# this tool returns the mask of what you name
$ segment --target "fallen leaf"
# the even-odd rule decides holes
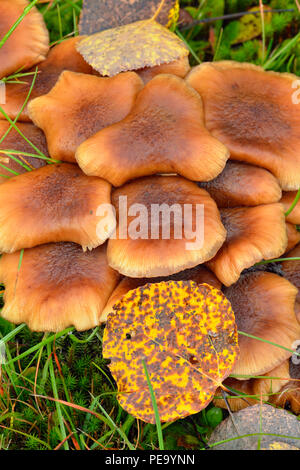
[[[121,72],[159,65],[163,63],[168,63],[188,55],[189,52],[184,43],[171,31],[152,20],[141,21],[101,32],[85,38],[76,45],[78,51],[91,66],[103,76],[113,76]]]
[[[109,368],[118,385],[118,398],[121,405],[127,412],[144,421],[154,423],[155,419],[148,385],[143,366],[145,362],[156,399],[161,421],[171,421],[196,413],[208,405],[212,399],[216,389],[230,373],[238,356],[237,332],[234,315],[230,304],[221,291],[206,284],[199,285],[191,281],[169,281],[145,285],[128,292],[114,307],[114,312],[109,315],[103,342],[103,356],[110,360]]]
[[[262,33],[262,19],[260,14],[249,14],[242,16],[238,22],[239,26],[239,31],[238,35],[232,43],[232,44],[236,44],[245,42],[249,40],[253,39],[258,36]],[[270,13],[271,7],[264,5],[264,20],[265,24],[271,22],[272,17],[272,13]],[[252,12],[256,12],[260,9],[256,6],[248,10],[249,12],[254,11]]]
[[[142,20],[149,19],[154,16],[160,5],[161,0],[84,0],[79,26],[80,35],[90,35],[97,32]],[[178,4],[178,0],[166,0],[160,13],[157,18],[158,22],[166,26],[169,22]]]

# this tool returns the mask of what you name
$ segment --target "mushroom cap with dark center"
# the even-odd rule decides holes
[[[146,68],[135,70],[142,79],[145,85],[153,78],[157,75],[162,74],[168,74],[175,75],[179,77],[184,78],[191,69],[189,62],[188,56],[186,56],[174,61],[151,67],[144,67]]]
[[[65,40],[51,49],[46,59],[38,65],[38,71],[32,91],[29,98],[29,102],[33,99],[48,93],[53,87],[57,81],[61,73],[66,70],[82,73],[92,74],[93,70],[91,66],[86,63],[83,58],[76,50],[76,43],[82,38],[79,36]],[[6,84],[6,103],[1,105],[10,118],[13,119],[18,115],[29,92],[34,74],[20,78],[22,83],[16,82]],[[26,105],[18,120],[28,122],[31,120],[28,114],[28,106]],[[35,67],[27,71],[35,73]]]
[[[297,297],[297,301],[300,302],[300,260],[291,260],[287,261],[283,261],[282,264],[282,268],[285,278],[287,279],[295,285],[299,291]],[[295,248],[288,253],[288,257],[290,258],[295,257],[300,257],[300,244],[298,244]]]
[[[281,197],[281,189],[277,180],[269,171],[249,164],[238,162],[228,161],[222,173],[212,180],[208,182],[199,183],[199,186],[208,191],[219,207],[224,208],[228,208],[244,206],[254,206],[278,202]]]
[[[132,110],[128,116],[120,122],[102,130],[80,145],[76,153],[76,160],[86,174],[103,177],[115,186],[120,186],[129,180],[158,173],[177,173],[191,180],[206,181],[215,177],[222,171],[229,156],[226,147],[210,135],[204,126],[202,104],[200,96],[179,77],[161,74],[152,79],[139,94]]]
[[[226,237],[226,232],[221,222],[219,212],[215,203],[206,191],[200,188],[194,183],[177,176],[155,176],[142,178],[127,184],[113,192],[112,198],[119,220],[115,236],[110,238],[108,246],[108,259],[110,265],[124,275],[131,277],[148,277],[167,276],[195,266],[211,259],[222,245]],[[129,215],[124,214],[123,205],[125,199]],[[122,223],[120,228],[120,219]]]
[[[271,344],[239,334],[240,357],[231,373],[239,375],[262,375],[278,366],[292,355],[291,349],[293,344],[300,336],[300,326],[296,319],[295,312],[295,301],[297,293],[296,287],[284,278],[272,273],[259,271],[242,275],[238,282],[224,290],[225,295],[231,303],[235,315],[238,331],[269,341],[288,349],[286,350]]]
[[[76,165],[68,164],[53,164],[15,177],[0,185],[0,251],[9,253],[24,248],[30,248],[45,243],[65,241],[70,241],[82,245],[83,249],[91,249],[103,244],[115,227],[115,219],[113,214],[109,212],[106,222],[106,230],[99,232],[97,228],[101,218],[97,216],[97,209],[102,204],[110,204],[111,185],[102,179],[87,177]]]
[[[0,183],[7,181],[8,177],[12,177],[16,175],[5,168],[8,168],[19,174],[26,173],[27,169],[21,165],[18,161],[23,163],[32,169],[40,168],[46,164],[46,160],[42,158],[38,158],[39,156],[35,149],[23,138],[20,135],[13,127],[0,144],[0,152],[3,151],[10,150],[20,152],[20,154],[13,154],[13,157],[17,158],[18,162],[5,153],[0,153],[0,162],[3,166],[0,167]],[[17,123],[17,127],[28,140],[32,143],[43,153],[45,157],[49,157],[46,141],[44,134],[39,128],[29,123]],[[0,120],[0,140],[6,133],[10,126],[6,120]],[[33,157],[22,154],[25,153],[36,155],[38,157]]]
[[[34,6],[22,20],[4,44],[0,49],[0,79],[22,69],[22,71],[29,68],[45,59],[49,49],[49,34],[42,15]],[[1,0],[0,5],[0,40],[4,37],[22,14],[24,10],[30,3],[26,0]]]
[[[176,281],[182,280],[187,281],[193,281],[199,284],[205,283],[221,290],[221,284],[211,271],[201,265],[188,269],[185,270],[167,277],[143,278],[137,278],[123,277],[112,293],[103,311],[100,319],[104,322],[106,321],[108,316],[113,310],[114,305],[129,291],[149,283],[154,283],[171,280]]]
[[[283,192],[282,197],[280,201],[283,204],[285,212],[289,210],[295,199],[297,194],[297,191],[291,191],[287,192]],[[287,221],[294,224],[300,224],[300,199],[297,204],[286,218]]]
[[[44,130],[47,140],[50,154],[54,159],[75,162],[75,151],[79,145],[98,131],[103,128],[121,120],[129,113],[134,103],[137,94],[143,86],[142,80],[133,72],[123,73],[111,78],[106,78],[85,74],[81,74],[65,70],[61,75],[56,84],[48,94],[32,100],[28,107],[30,116],[36,125]]]
[[[34,331],[59,331],[73,325],[78,330],[84,330],[92,328],[98,325],[102,310],[107,300],[118,281],[118,274],[108,266],[106,255],[106,244],[89,252],[84,252],[80,246],[73,243],[52,243],[25,250],[20,264],[20,252],[2,255],[0,262],[0,279],[5,285],[4,301],[5,305],[1,312],[2,317],[15,324],[24,322]]]
[[[209,261],[208,265],[222,283],[228,286],[237,281],[240,275],[243,270],[252,266],[263,259],[270,259],[279,257],[285,252],[287,245],[287,236],[285,219],[282,205],[278,203],[270,204],[247,208],[220,209],[222,221],[227,231],[227,237],[224,244],[213,259]]]
[[[283,189],[288,190],[298,189],[300,185],[300,137],[299,133],[300,119],[300,104],[293,103],[293,96],[294,90],[292,86],[297,77],[291,74],[285,74],[265,71],[261,68],[252,64],[229,61],[205,63],[193,69],[187,77],[187,82],[199,92],[203,99],[206,125],[209,131],[229,148],[231,159],[245,161],[265,168],[272,172],[278,179]]]

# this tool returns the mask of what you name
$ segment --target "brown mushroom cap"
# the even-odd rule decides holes
[[[25,322],[33,331],[59,331],[73,325],[78,330],[85,330],[94,327],[99,324],[99,318],[103,308],[110,294],[118,281],[118,274],[108,266],[106,255],[106,244],[90,252],[83,252],[81,246],[71,243],[57,243],[55,244],[48,244],[25,250],[19,269],[20,252],[3,255],[0,261],[0,279],[5,285],[4,300],[5,304],[1,314],[7,320],[16,324]]]
[[[97,226],[101,219],[97,215],[97,209],[102,204],[110,204],[111,187],[109,183],[98,178],[86,177],[76,165],[68,164],[57,164],[53,165],[47,165],[39,169],[25,173],[9,180],[0,186],[0,251],[10,253],[23,248],[30,248],[40,244],[64,241],[70,241],[82,245],[83,249],[91,249],[103,244],[115,228],[115,220],[112,213],[106,217],[106,233],[97,234]]]
[[[276,395],[289,381],[289,369],[288,367],[289,361],[285,361],[284,363],[264,374],[266,378],[242,380],[238,380],[234,378],[229,378],[225,380],[223,384],[227,387],[234,389],[237,392],[241,392],[240,396],[233,394],[232,398],[227,397],[227,400],[230,407],[231,411],[235,412],[252,405],[258,404],[261,399],[265,402],[272,402],[277,395]],[[226,409],[228,408],[224,400],[219,398],[214,398],[214,405]],[[216,393],[216,397],[220,397],[220,389]],[[250,397],[243,398],[242,395],[250,395]]]
[[[289,253],[300,241],[300,231],[298,231],[296,225],[292,224],[287,222],[286,224],[288,240],[288,245],[286,251],[286,253]]]
[[[124,277],[116,287],[112,293],[102,313],[100,320],[104,322],[106,321],[109,314],[113,312],[113,306],[128,292],[146,284],[172,280],[177,281],[183,280],[188,281],[193,281],[199,284],[205,283],[221,290],[221,284],[211,271],[201,265],[194,268],[185,270],[171,276],[166,277],[146,278],[134,278]]]
[[[133,72],[126,72],[111,78],[106,78],[85,74],[81,74],[65,70],[61,75],[56,84],[49,93],[31,101],[28,107],[30,117],[36,125],[44,130],[47,139],[49,151],[52,158],[71,162],[75,162],[75,151],[79,145],[98,131],[103,128],[121,120],[128,114],[134,103],[137,94],[143,86],[142,80]]]
[[[220,209],[222,221],[227,231],[227,238],[224,244],[213,259],[208,262],[208,266],[216,275],[222,283],[228,286],[235,282],[239,279],[240,275],[243,270],[252,266],[263,259],[271,259],[279,257],[285,252],[287,245],[287,239],[286,226],[283,207],[280,203],[276,203],[248,208]]]
[[[108,245],[108,259],[110,265],[124,275],[131,277],[148,277],[167,276],[195,266],[204,262],[213,257],[223,243],[226,237],[226,232],[221,222],[219,213],[216,204],[205,190],[201,189],[194,183],[177,176],[155,176],[142,178],[127,184],[113,192],[112,201],[118,216],[120,215],[118,208],[122,197],[126,197],[128,209],[135,208],[134,204],[142,204],[141,219],[144,215],[142,230],[147,223],[143,237],[134,239],[129,232],[139,224],[136,217],[129,215],[127,219],[127,228],[124,236],[118,232],[120,228],[118,224],[115,238],[110,238]],[[155,213],[159,206],[167,211],[172,210],[172,206],[184,215],[184,204],[189,204],[192,214],[191,227],[184,223],[184,217],[177,218],[171,215],[170,234],[163,230],[167,228],[168,219],[166,212],[159,218],[154,216],[151,224],[151,212]],[[195,241],[197,230],[204,233],[203,245],[190,247],[186,243]],[[197,207],[201,210],[204,205],[204,222],[197,215]]]
[[[0,49],[0,79],[13,73],[21,69],[26,69],[38,63],[44,59],[48,52],[49,48],[49,36],[48,31],[44,22],[43,17],[34,6],[16,28],[5,43]],[[30,3],[26,0],[1,0],[0,5],[0,38],[3,38],[22,14],[24,10]]]
[[[295,199],[297,194],[297,191],[291,191],[287,192],[283,192],[282,199],[279,201],[283,204],[285,212],[289,210]],[[300,201],[298,201],[298,202],[292,211],[286,218],[287,221],[294,224],[300,224]]]
[[[18,155],[13,155],[18,160],[32,169],[40,168],[46,164],[46,160],[39,158],[26,156],[21,153],[29,153],[38,156],[37,152],[26,142],[14,128],[12,128],[4,139],[0,144],[0,163],[5,166],[0,166],[0,184],[7,181],[8,177],[13,177],[15,174],[5,168],[8,168],[19,174],[27,172],[26,168],[25,168],[7,154],[1,152],[6,150],[21,151]],[[31,142],[47,157],[49,157],[45,136],[42,131],[32,124],[28,123],[18,123],[17,126],[27,139]],[[6,133],[10,126],[6,120],[0,120],[0,140]]]
[[[269,171],[249,164],[238,162],[228,161],[222,173],[212,180],[208,182],[199,183],[199,186],[208,191],[219,207],[224,208],[229,208],[243,206],[254,206],[278,202],[281,197],[281,189],[277,180]]]
[[[135,70],[142,79],[145,85],[148,82],[157,75],[162,74],[168,74],[175,75],[179,77],[184,78],[191,69],[189,62],[188,55],[179,59],[169,63],[166,63],[152,67],[144,67],[146,68]]]
[[[224,289],[224,294],[231,303],[235,315],[238,331],[269,341],[292,350],[293,343],[300,337],[300,328],[295,315],[295,302],[297,291],[294,285],[282,277],[272,273],[259,271],[243,274],[237,283]],[[279,365],[291,356],[291,352],[271,344],[239,334],[240,357],[231,373],[239,375],[263,375]]]
[[[292,283],[296,286],[299,291],[297,297],[297,302],[300,302],[300,260],[291,260],[289,261],[283,261],[282,263],[282,267],[284,274],[285,277]],[[288,253],[288,257],[300,257],[300,244],[298,244],[295,248]]]
[[[81,145],[76,152],[76,159],[85,174],[99,176],[109,181],[115,186],[119,186],[131,179],[158,173],[177,173],[191,180],[206,181],[215,177],[222,171],[229,156],[227,149],[217,140],[211,136],[204,126],[201,97],[181,79],[172,75],[158,75],[150,81],[140,93],[130,114],[122,121],[100,131]]]
[[[76,43],[83,38],[78,36],[73,38],[70,38],[53,47],[44,61],[39,64],[37,73],[33,89],[30,95],[29,101],[40,96],[48,93],[53,87],[57,81],[61,73],[66,70],[83,73],[93,73],[92,67],[85,62],[83,58],[76,50]],[[21,78],[21,83],[18,82],[6,84],[6,103],[1,106],[12,120],[16,118],[30,90],[33,78],[33,74]],[[31,122],[31,120],[28,114],[28,106],[26,105],[19,118],[19,121]],[[27,71],[34,73],[36,68]]]
[[[299,134],[300,120],[300,105],[294,104],[292,98],[293,92],[292,83],[298,78],[291,74],[285,74],[265,71],[260,67],[251,64],[228,61],[205,63],[193,69],[186,78],[187,82],[197,90],[203,98],[205,115],[205,122],[208,130],[229,148],[231,159],[245,161],[266,168],[277,177],[283,189],[288,190],[298,189],[300,185],[300,138]]]

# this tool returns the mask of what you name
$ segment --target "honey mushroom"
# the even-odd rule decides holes
[[[110,204],[111,187],[109,183],[99,178],[93,178],[85,176],[76,165],[66,163],[48,165],[12,178],[0,185],[0,223],[1,227],[0,240],[0,251],[7,253],[51,242],[69,241],[80,244],[84,250],[95,248],[105,242],[115,228],[115,220],[113,212],[109,213],[106,222],[106,230],[98,231],[97,226],[101,219],[97,214],[97,207],[102,204]]]
[[[220,215],[215,203],[206,191],[200,188],[194,183],[178,176],[152,176],[138,179],[115,190],[112,195],[112,202],[115,207],[118,221],[115,236],[109,239],[107,253],[110,266],[124,275],[131,277],[148,277],[167,276],[208,261],[215,255],[224,242],[226,235],[225,229],[221,222]],[[155,207],[175,209],[174,217],[162,220],[158,214],[151,213]],[[131,208],[125,216],[126,227],[123,227],[124,219],[120,225],[120,201],[126,199],[127,207]],[[185,217],[183,217],[186,203],[190,205],[192,220],[184,225]],[[198,219],[204,232],[200,240],[195,239],[196,235],[195,230]],[[204,208],[205,222],[204,226],[197,213],[197,209],[200,205]],[[135,219],[138,212],[142,221]],[[191,250],[187,244],[195,243]],[[135,230],[143,232],[135,234]],[[137,208],[137,214],[133,213]]]
[[[10,126],[6,120],[0,120],[0,139],[5,138],[0,144],[0,184],[3,183],[13,176],[27,172],[27,171],[39,168],[47,164],[47,157],[50,158],[45,137],[42,131],[31,123],[18,123],[17,126],[21,132],[44,156],[44,158],[37,154],[36,150],[13,128],[9,130]],[[5,151],[13,151],[13,153],[5,153]],[[29,156],[24,154],[37,155],[35,156]]]
[[[202,98],[204,107],[205,123],[209,131],[230,150],[230,159],[244,161],[265,168],[274,174],[285,191],[297,190],[300,185],[300,139],[298,130],[300,125],[300,106],[293,103],[292,97],[293,91],[292,84],[297,77],[291,74],[266,71],[262,68],[252,64],[229,61],[222,61],[211,63],[204,63],[194,68],[186,78],[187,83],[198,91]]]
[[[28,107],[30,116],[34,123],[44,131],[47,139],[49,152],[52,158],[75,163],[75,153],[79,145],[101,129],[121,120],[128,114],[134,103],[137,94],[143,86],[141,79],[133,72],[127,72],[111,78],[102,78],[91,75],[65,71],[60,76],[57,82],[49,93],[31,101]]]
[[[10,75],[18,71],[23,71],[44,60],[49,50],[49,34],[44,21],[43,17],[35,7],[33,7],[14,30],[0,49],[0,79]],[[3,38],[9,31],[22,14],[24,10],[30,3],[26,0],[1,0],[0,5],[0,38]]]
[[[280,257],[286,250],[288,242],[286,226],[283,207],[280,203],[275,203],[246,208],[242,208],[220,209],[222,221],[227,231],[227,237],[225,242],[217,253],[215,257],[208,262],[208,266],[216,275],[221,282],[227,286],[229,286],[238,280],[243,270],[252,266],[263,259],[267,260]],[[274,240],[274,233],[276,233],[276,237]]]
[[[176,173],[191,180],[206,181],[215,177],[222,171],[229,156],[228,149],[216,139],[214,139],[204,126],[202,104],[200,96],[180,78],[172,75],[158,75],[151,80],[138,95],[135,103],[129,115],[118,123],[107,127],[88,139],[79,146],[75,156],[79,165],[86,174],[101,177],[111,182],[115,186],[120,186],[130,180],[158,173]]]
[[[80,54],[76,50],[76,43],[82,38],[78,36],[76,37],[67,39],[51,48],[46,58],[38,64],[38,69],[33,88],[30,94],[28,103],[20,114],[18,121],[25,122],[31,122],[28,112],[28,104],[33,99],[45,94],[49,93],[57,81],[61,73],[65,70],[81,73],[92,74],[93,70],[84,60]],[[25,71],[31,75],[22,77],[21,83],[18,81],[6,84],[6,103],[2,105],[3,109],[11,119],[15,119],[20,112],[26,99],[29,94],[36,68],[34,67]],[[4,117],[0,114],[0,119]]]
[[[20,269],[20,251],[12,254],[3,254],[0,260],[0,279],[5,285],[4,300],[5,304],[1,313],[2,317],[11,322],[17,324],[25,322],[33,331],[42,331],[57,332],[73,325],[78,331],[90,329],[98,325],[101,312],[118,281],[119,275],[108,266],[106,255],[106,244],[85,253],[79,245],[72,243],[51,243],[24,250]]]

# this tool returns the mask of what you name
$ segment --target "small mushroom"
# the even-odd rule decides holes
[[[281,263],[283,272],[286,279],[287,279],[296,286],[299,291],[297,297],[297,302],[300,302],[300,260],[287,260],[289,261],[284,261]],[[288,257],[291,258],[296,257],[300,257],[300,244],[298,244],[295,248],[288,253]]]
[[[65,40],[51,49],[46,59],[38,65],[38,71],[33,88],[29,97],[29,102],[33,99],[48,93],[53,87],[57,81],[61,73],[66,70],[82,73],[92,74],[93,70],[91,66],[86,63],[81,55],[77,52],[76,47],[77,42],[83,38],[79,36]],[[15,119],[19,113],[29,93],[35,71],[35,67],[28,70],[27,72],[31,72],[31,75],[22,77],[20,81],[6,84],[6,104],[3,104],[2,107],[11,119]],[[26,105],[19,117],[19,121],[31,122],[31,120],[28,114],[28,105]]]
[[[25,248],[30,248],[45,243],[65,241],[70,241],[82,245],[83,249],[91,249],[103,244],[115,228],[115,219],[112,212],[108,213],[106,219],[106,230],[97,231],[98,223],[102,220],[97,215],[98,206],[102,204],[110,204],[111,187],[109,183],[98,178],[86,177],[76,165],[68,164],[53,164],[15,177],[0,185],[0,251],[10,253]]]
[[[287,366],[289,362],[288,360],[269,372],[263,374],[264,378],[254,378],[246,380],[239,380],[231,377],[225,380],[223,384],[229,389],[233,389],[232,398],[227,396],[227,401],[230,407],[231,411],[235,412],[243,409],[249,406],[258,404],[261,400],[264,402],[272,402],[277,396],[282,388],[289,383],[289,371]],[[217,390],[214,405],[226,409],[228,409],[224,399],[220,398],[220,390]],[[240,395],[235,393],[240,391]],[[242,398],[244,394],[246,397]]]
[[[76,153],[76,160],[86,174],[103,177],[115,186],[120,186],[129,180],[158,173],[177,173],[191,180],[206,181],[215,177],[222,171],[229,156],[226,147],[210,135],[204,126],[202,104],[200,96],[179,77],[161,74],[152,79],[139,94],[132,110],[127,117],[120,122],[102,130],[79,146]]]
[[[286,253],[289,253],[299,242],[300,244],[300,231],[297,230],[297,226],[291,223],[289,223],[287,222],[286,224],[288,240],[288,244],[287,246]]]
[[[209,261],[208,265],[222,283],[228,286],[235,282],[239,279],[241,272],[245,269],[264,259],[271,259],[279,257],[285,252],[287,245],[287,237],[285,220],[283,206],[278,203],[274,203],[255,207],[223,209],[220,210],[222,221],[227,231],[227,237],[225,242],[214,258]]]
[[[47,161],[39,156],[35,149],[24,139],[20,135],[13,127],[0,144],[0,184],[6,181],[10,177],[15,176],[15,173],[20,174],[25,172],[29,169],[34,169],[39,168],[45,165]],[[28,140],[33,144],[43,153],[45,157],[49,157],[45,136],[41,130],[32,124],[28,123],[17,123],[17,127]],[[10,126],[6,120],[0,120],[0,139],[6,134]],[[11,158],[9,153],[1,153],[8,150],[21,153],[13,153]],[[36,155],[36,157],[26,156],[23,153]],[[20,162],[28,167],[27,169],[18,162]],[[12,173],[9,169],[14,171]]]
[[[199,186],[208,191],[217,204],[219,208],[228,208],[244,206],[254,206],[273,203],[279,201],[281,197],[281,189],[277,180],[269,171],[249,164],[238,162],[228,161],[223,171],[214,179],[208,182],[199,183]]]
[[[221,284],[211,271],[201,265],[194,268],[185,270],[173,275],[166,277],[144,278],[132,278],[126,277],[122,278],[111,295],[102,313],[100,320],[105,323],[109,314],[113,312],[114,305],[128,292],[146,284],[172,280],[175,281],[193,281],[199,284],[205,283],[221,290]]]
[[[300,326],[296,319],[295,312],[295,302],[297,294],[297,288],[286,279],[273,273],[256,271],[244,274],[236,284],[224,289],[224,293],[232,305],[239,333],[240,357],[231,373],[238,375],[261,376],[278,366],[285,360],[292,356],[291,348],[293,344],[300,336]],[[254,336],[275,344],[275,345],[246,336],[241,333]]]
[[[4,44],[0,49],[0,79],[22,69],[27,69],[40,62],[45,59],[49,49],[49,34],[41,14],[34,6],[22,20]],[[30,4],[27,0],[1,0],[0,5],[0,38],[3,38],[23,13],[24,9]]]
[[[179,77],[184,78],[191,69],[189,62],[188,56],[186,56],[172,62],[159,65],[151,67],[144,67],[146,68],[135,70],[142,79],[145,85],[153,78],[157,75],[162,74],[168,74],[175,75]]]
[[[55,85],[49,93],[31,101],[28,107],[30,116],[34,123],[45,131],[50,155],[56,159],[75,163],[75,151],[79,145],[98,131],[103,128],[121,120],[128,114],[134,103],[137,94],[143,86],[142,80],[133,72],[123,73],[111,78],[106,78],[85,74],[81,74],[69,71],[64,71]]]
[[[106,244],[89,252],[83,252],[81,247],[73,243],[52,243],[25,250],[20,264],[20,252],[2,255],[0,262],[0,279],[5,285],[4,302],[5,304],[1,312],[2,317],[15,324],[26,323],[32,331],[50,331],[56,332],[73,325],[78,330],[86,330],[97,326],[103,308],[118,281],[118,274],[108,266],[106,255]]]
[[[295,199],[297,194],[297,191],[291,191],[287,192],[283,192],[282,199],[279,201],[283,204],[285,212],[289,210]],[[289,222],[295,224],[300,224],[300,199],[297,204],[286,218],[287,222]]]
[[[113,192],[112,201],[119,219],[115,236],[110,238],[108,245],[108,259],[111,266],[122,274],[131,277],[147,277],[168,276],[207,261],[214,256],[223,243],[226,237],[226,232],[221,222],[219,212],[215,203],[206,191],[200,188],[196,184],[178,176],[155,176],[142,178],[127,184]],[[126,214],[124,211],[123,200],[127,203]],[[204,218],[200,217],[204,209]]]
[[[284,190],[290,191],[298,189],[300,185],[300,138],[299,134],[300,118],[300,106],[293,103],[293,91],[292,84],[298,78],[294,75],[267,71],[260,67],[252,64],[229,61],[204,63],[196,67],[188,75],[185,81],[199,92],[203,99],[205,115],[205,124],[211,133],[228,147],[231,159],[243,161],[266,168],[276,176]]]
[[[272,397],[271,401],[273,404],[282,408],[287,408],[294,412],[296,415],[300,415],[300,372],[299,357],[297,357],[297,363],[292,361],[293,360],[286,361],[283,365],[286,371],[286,377],[289,377],[289,380],[284,383],[278,393]],[[300,352],[300,348],[298,348],[297,352]]]

